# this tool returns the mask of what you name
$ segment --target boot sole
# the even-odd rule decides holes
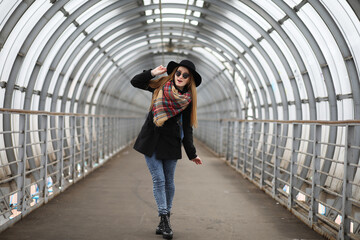
[[[172,239],[173,237],[173,235],[164,235],[163,233],[163,239]]]

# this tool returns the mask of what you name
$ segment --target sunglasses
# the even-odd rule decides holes
[[[187,79],[190,75],[187,73],[183,73],[182,76],[184,79]],[[181,76],[181,72],[180,71],[176,71],[175,75],[178,77],[180,77]]]

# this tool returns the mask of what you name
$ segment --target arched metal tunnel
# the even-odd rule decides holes
[[[234,168],[286,207],[311,227],[330,238],[345,239],[356,239],[360,237],[360,177],[359,172],[360,130],[360,3],[356,0],[228,0],[1,0],[0,6],[0,229],[4,229],[91,171],[129,144],[137,135],[149,106],[150,96],[130,86],[130,79],[140,71],[187,58],[194,62],[204,81],[198,89],[198,110],[199,128],[194,131],[196,137],[229,163]]]

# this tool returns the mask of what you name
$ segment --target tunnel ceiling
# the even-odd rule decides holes
[[[198,89],[198,117],[216,119],[230,117],[253,119],[282,119],[329,120],[360,119],[360,89],[359,85],[360,43],[359,3],[355,1],[295,0],[244,0],[240,1],[198,0],[173,1],[167,0],[122,1],[106,0],[26,0],[22,1],[2,0],[0,6],[0,107],[31,110],[101,114],[119,114],[129,116],[141,116],[147,111],[150,95],[131,87],[129,81],[137,73],[172,61],[193,60],[204,81]]]

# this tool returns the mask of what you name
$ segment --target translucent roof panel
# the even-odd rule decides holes
[[[288,20],[283,23],[284,29],[292,40],[300,54],[302,58],[308,60],[304,62],[309,72],[310,79],[315,87],[314,88],[316,97],[321,96],[327,96],[325,85],[323,81],[323,75],[321,71],[320,66],[313,52],[311,47],[304,36],[302,34],[297,28],[295,24],[290,20]]]
[[[272,27],[271,26],[265,19],[250,7],[243,3],[239,1],[232,0],[230,4],[231,4],[231,6],[235,8],[239,11],[244,14],[257,23],[265,30],[267,30]]]
[[[284,0],[284,2],[285,2],[292,8],[293,8],[299,4],[300,4],[302,0]]]
[[[298,13],[299,17],[302,19],[309,29],[316,40],[324,55],[329,66],[335,88],[337,94],[346,94],[351,92],[350,82],[346,70],[345,63],[342,56],[338,46],[330,31],[328,29],[325,22],[321,18],[313,8],[313,7],[306,3]]]
[[[2,30],[5,25],[7,20],[10,18],[11,14],[15,11],[18,6],[22,1],[20,0],[14,0],[12,1],[1,1],[0,4],[0,31]]]
[[[70,1],[66,4],[64,6],[65,11],[66,11],[70,14],[71,14],[75,11],[85,3],[88,1],[86,0],[80,0],[76,1]],[[108,0],[104,0],[103,2],[103,6],[105,6],[111,3],[112,2]]]
[[[278,7],[277,8],[276,4],[270,1],[257,0],[253,0],[253,2],[254,2],[267,12],[277,21],[285,17],[285,13]]]
[[[341,1],[327,1],[321,0],[322,3],[327,9],[336,22],[346,41],[349,47],[357,67],[357,71],[360,72],[360,57],[358,53],[360,52],[360,46],[359,42],[360,34],[360,20],[352,10],[348,3]]]

